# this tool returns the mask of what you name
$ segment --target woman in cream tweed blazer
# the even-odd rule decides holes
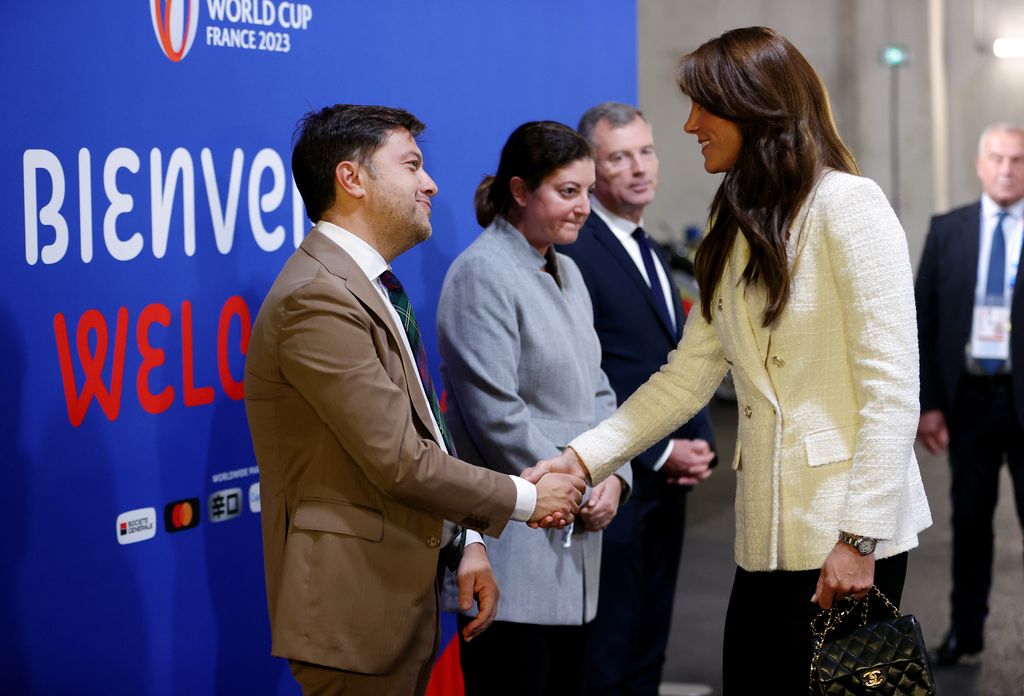
[[[775,693],[806,693],[810,655],[809,623],[820,608],[845,595],[863,596],[874,582],[898,604],[905,577],[907,554],[931,519],[913,448],[918,416],[918,361],[912,273],[903,229],[877,184],[855,175],[856,165],[835,130],[823,84],[803,57],[782,35],[756,27],[730,31],[682,59],[678,85],[694,102],[684,129],[698,138],[707,172],[726,172],[712,206],[709,233],[696,258],[702,305],[690,313],[680,345],[661,369],[605,422],[574,439],[562,457],[539,463],[537,471],[583,467],[593,483],[691,417],[707,400],[730,368],[736,385],[739,421],[734,467],[737,476],[735,557],[738,567],[726,623],[723,675],[726,693],[759,693],[769,684]]]

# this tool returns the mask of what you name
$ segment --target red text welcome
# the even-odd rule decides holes
[[[54,329],[59,363],[69,420],[73,426],[80,427],[94,399],[109,420],[116,420],[120,414],[130,324],[134,321],[134,347],[141,359],[135,378],[135,390],[139,404],[148,413],[159,414],[169,409],[179,395],[174,386],[168,384],[154,392],[150,374],[166,362],[168,351],[179,347],[153,345],[149,331],[154,324],[169,328],[172,324],[172,312],[166,305],[154,303],[145,306],[133,320],[123,306],[109,319],[100,311],[91,308],[78,319],[73,348],[65,315],[59,312],[54,318]],[[243,357],[247,352],[251,329],[251,314],[243,297],[231,296],[224,303],[219,314],[216,337],[216,363],[221,391],[232,400],[243,399],[243,382],[231,373],[229,334],[234,320],[240,321],[240,344],[235,347]],[[193,304],[186,300],[181,303],[180,326],[176,327],[180,340],[182,372],[179,397],[186,407],[207,405],[214,401],[216,390],[212,385],[197,385],[195,377],[196,353],[193,336]],[[82,385],[78,386],[74,364],[76,360],[83,376]],[[109,380],[103,379],[110,358]],[[94,349],[90,345],[90,336],[94,336]]]

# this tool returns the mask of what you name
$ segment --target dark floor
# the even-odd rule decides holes
[[[722,466],[690,495],[686,543],[680,572],[664,681],[708,684],[716,695],[721,693],[721,647],[724,618],[735,567],[733,557],[733,512],[734,478],[729,466],[735,446],[736,418],[735,403],[714,401],[712,408]],[[1024,696],[1024,569],[1021,532],[1016,520],[1009,479],[1004,470],[996,519],[996,559],[985,652],[971,663],[934,671],[939,696]],[[901,610],[917,615],[929,646],[940,641],[947,626],[949,589],[950,537],[948,492],[949,478],[946,460],[917,452],[935,524],[921,535],[921,546],[912,552]]]

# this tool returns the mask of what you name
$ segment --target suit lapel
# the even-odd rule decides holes
[[[353,294],[374,318],[391,336],[395,351],[399,354],[405,374],[406,390],[414,411],[427,431],[435,438],[430,410],[419,381],[418,370],[403,346],[404,342],[397,332],[402,329],[396,326],[383,298],[349,254],[317,230],[313,229],[302,242],[301,248],[317,260],[332,274],[344,280],[346,288]]]
[[[943,310],[955,318],[955,322],[969,335],[972,324],[980,251],[981,215],[980,202],[961,211],[961,217],[950,222],[954,225],[951,231],[944,267],[958,269],[949,279],[949,291],[944,293],[946,297],[955,298],[954,302],[946,306]]]
[[[1015,305],[1019,306],[1018,297],[1020,293],[1020,285],[1017,281],[1021,278],[1021,264],[1024,263],[1024,243],[1022,243],[1019,255],[1016,273],[1016,277],[1014,281],[1011,303],[1011,308]]]
[[[948,266],[963,268],[964,272],[960,276],[965,286],[964,296],[973,299],[977,282],[977,272],[980,253],[981,217],[981,207],[979,203],[969,207],[963,211],[964,218],[958,222],[958,228],[970,231],[966,234],[954,235],[955,243],[950,246],[955,263]]]
[[[598,215],[592,212],[588,219],[587,224],[595,238],[609,253],[616,261],[633,283],[646,304],[658,319],[659,324],[673,342],[678,341],[678,334],[667,324],[658,311],[653,298],[651,288],[644,279],[633,260],[615,235]],[[673,300],[676,308],[676,325],[681,325],[684,318],[677,300]],[[668,266],[663,263],[663,266],[668,274]]]
[[[666,278],[668,282],[670,299],[672,304],[676,324],[674,333],[671,327],[665,326],[666,329],[673,338],[674,342],[678,343],[682,336],[686,315],[682,303],[682,298],[678,288],[673,280],[671,266],[663,251],[660,247],[655,247],[653,250],[666,273]]]

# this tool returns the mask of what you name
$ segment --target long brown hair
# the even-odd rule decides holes
[[[786,252],[789,227],[823,168],[858,174],[857,164],[836,130],[825,85],[803,55],[782,35],[767,27],[751,27],[732,30],[707,42],[681,60],[676,78],[681,91],[710,113],[735,123],[743,139],[737,160],[726,173],[714,197],[709,214],[710,230],[696,253],[695,274],[700,290],[702,316],[712,321],[712,299],[722,276],[737,230],[744,235],[752,253],[741,278],[748,284],[762,284],[769,296],[762,320],[764,327],[773,324],[789,301],[791,279]]]

